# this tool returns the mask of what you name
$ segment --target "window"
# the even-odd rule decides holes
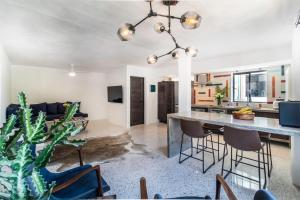
[[[257,72],[252,72],[240,73],[234,74],[233,85],[233,101],[238,102],[267,102],[267,75],[266,71],[261,71]]]

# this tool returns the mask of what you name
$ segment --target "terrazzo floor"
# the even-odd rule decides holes
[[[101,173],[111,187],[111,189],[107,194],[116,194],[119,199],[139,199],[139,179],[144,176],[147,181],[148,191],[149,197],[153,197],[155,193],[160,193],[164,197],[171,197],[192,195],[197,196],[201,196],[210,195],[213,199],[215,195],[215,175],[221,172],[221,162],[217,162],[206,174],[202,174],[201,162],[196,160],[190,159],[181,164],[178,164],[178,156],[171,158],[166,158],[167,132],[167,128],[165,124],[140,125],[133,127],[128,130],[122,128],[108,123],[104,121],[94,121],[89,124],[86,132],[77,137],[89,138],[89,135],[93,137],[104,137],[110,135],[118,136],[127,132],[131,135],[134,144],[143,145],[144,150],[148,153],[142,153],[128,144],[129,151],[125,154],[112,158],[91,162],[94,164],[101,164]],[[287,146],[276,144],[272,144],[273,162],[274,167],[270,180],[269,178],[267,188],[279,199],[300,199],[300,189],[296,188],[292,183],[290,173],[290,167],[291,163],[290,154],[290,150]],[[257,183],[230,175],[226,180],[229,184],[239,199],[253,199],[254,194],[258,187]],[[258,174],[256,169],[239,165],[236,171],[252,178],[257,178]],[[206,153],[207,165],[212,161],[212,156]],[[51,166],[52,170],[58,169],[58,164]],[[248,156],[256,156],[254,153]],[[223,199],[226,199],[223,193]],[[62,164],[65,161],[61,160]]]

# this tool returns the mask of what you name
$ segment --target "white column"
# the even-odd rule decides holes
[[[186,55],[187,54],[182,53],[179,58],[178,61],[178,71],[179,85],[178,100],[179,112],[191,112],[191,57]]]
[[[299,80],[300,70],[300,25],[298,25],[298,27],[294,29],[293,40],[293,60],[291,68],[291,77],[290,75],[291,81],[291,95],[290,93],[291,99],[300,101],[300,90],[299,88],[300,84]],[[298,136],[293,136],[292,139],[291,147],[292,159],[292,178],[293,184],[299,186],[300,188],[300,139],[300,135]]]

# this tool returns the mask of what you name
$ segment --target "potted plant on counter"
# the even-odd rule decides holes
[[[218,86],[216,86],[216,89],[215,98],[217,101],[217,105],[220,106],[221,106],[223,100],[225,96],[226,88],[226,87],[222,89]]]

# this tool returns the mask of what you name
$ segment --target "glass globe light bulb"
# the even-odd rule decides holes
[[[181,16],[181,20],[180,20],[183,27],[187,29],[195,29],[199,27],[201,22],[201,17],[198,13],[191,11],[189,11],[185,13]]]
[[[135,29],[133,25],[128,23],[125,24],[119,28],[117,33],[121,41],[128,41],[132,39],[135,32]]]
[[[198,53],[198,49],[191,47],[187,47],[185,50],[186,54],[192,57],[196,57]]]
[[[157,33],[161,33],[165,31],[165,27],[163,23],[159,22],[158,23],[154,25],[154,29]]]
[[[157,62],[158,57],[155,55],[152,55],[148,56],[147,60],[148,64],[153,64]]]
[[[179,57],[179,52],[177,51],[173,51],[171,54],[172,58],[174,59],[178,59]]]

